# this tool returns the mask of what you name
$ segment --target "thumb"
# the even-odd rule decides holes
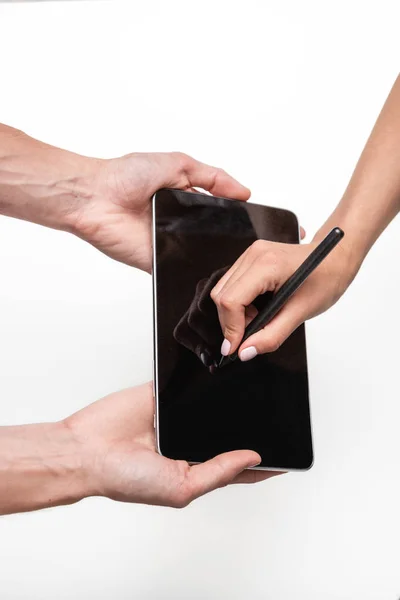
[[[301,324],[309,317],[308,310],[306,313],[307,305],[299,302],[299,298],[293,297],[288,303],[273,319],[269,324],[259,331],[251,336],[243,343],[239,349],[239,358],[242,360],[248,360],[255,357],[258,354],[262,354],[270,352],[275,352],[293,332]]]
[[[244,470],[257,465],[261,462],[261,458],[259,454],[250,450],[237,450],[224,453],[202,464],[191,467],[189,478],[189,484],[191,492],[191,496],[190,501],[194,499],[216,489],[227,485]]]

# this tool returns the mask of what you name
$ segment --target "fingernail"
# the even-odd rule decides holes
[[[261,463],[261,461],[258,462],[251,465],[250,464],[248,468],[253,468],[259,466]]]
[[[253,346],[249,346],[251,347],[246,348],[240,352],[239,356],[240,360],[244,362],[253,359],[257,354],[257,349]]]
[[[221,353],[223,356],[227,356],[229,353],[231,348],[231,344],[228,339],[224,339],[224,340],[221,347]]]

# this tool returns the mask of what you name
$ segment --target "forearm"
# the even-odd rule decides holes
[[[84,466],[83,453],[66,424],[60,423],[39,424],[10,427],[0,427],[0,515],[27,511],[75,502],[90,494],[87,472]]]
[[[364,149],[348,186],[340,203],[316,236],[317,240],[321,239],[332,226],[341,226],[346,234],[344,240],[345,246],[349,251],[349,257],[353,268],[357,270],[366,255],[378,237],[400,210],[400,75],[396,81],[380,114]]]
[[[71,216],[75,213],[81,203],[90,199],[93,194],[92,182],[100,161],[96,159],[84,157],[40,142],[15,129],[0,124],[0,214],[27,220],[57,229],[72,230]]]

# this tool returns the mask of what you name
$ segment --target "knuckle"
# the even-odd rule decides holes
[[[252,246],[253,250],[257,257],[257,260],[269,267],[277,267],[279,262],[279,258],[276,250],[272,247],[270,242],[261,239],[255,241]]]
[[[262,264],[266,266],[270,269],[276,269],[278,265],[278,257],[275,251],[273,250],[269,247],[270,248],[265,248],[263,252],[259,255],[258,259]]]
[[[217,167],[210,167],[210,182],[209,189],[212,190],[215,186],[221,176],[221,171],[222,170]]]
[[[251,246],[251,250],[258,254],[266,251],[270,243],[265,240],[259,239],[258,238]]]
[[[185,153],[181,152],[177,151],[179,152],[172,152],[172,155],[176,161],[178,166],[181,170],[185,170],[187,167],[190,160],[190,156]]]
[[[264,291],[274,289],[278,286],[281,279],[280,274],[282,270],[278,257],[275,252],[270,250],[270,249],[259,255],[257,260],[261,265],[263,270],[265,274],[265,287]]]
[[[232,311],[236,308],[238,304],[236,299],[230,295],[228,294],[222,294],[220,298],[219,299],[219,305],[224,309],[228,311]]]
[[[239,327],[233,324],[226,324],[224,328],[224,336],[232,341],[232,337],[233,338],[237,335],[239,331]]]
[[[281,346],[284,340],[277,336],[275,336],[265,341],[264,346],[264,350],[267,352],[274,352],[278,350]]]
[[[216,303],[217,302],[218,294],[215,288],[213,288],[210,293],[210,296],[212,300]]]
[[[276,261],[276,257],[274,253],[271,249],[267,248],[265,248],[263,252],[259,255],[259,260],[267,264],[274,264]]]

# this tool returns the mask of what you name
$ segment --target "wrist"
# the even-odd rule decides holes
[[[344,211],[341,211],[339,205],[322,227],[318,230],[313,239],[314,242],[319,243],[333,228],[338,226],[343,230],[345,234],[332,255],[332,260],[337,261],[337,267],[341,273],[342,285],[345,290],[353,280],[360,268],[372,244],[368,240],[368,235],[351,215],[346,215]]]
[[[72,431],[68,426],[65,420],[51,424],[52,432],[51,448],[48,453],[49,461],[53,464],[55,477],[54,483],[54,487],[58,500],[55,504],[70,504],[81,500],[86,497],[93,495],[93,490],[91,484],[90,472],[87,468],[87,462],[85,459],[85,449],[84,444],[79,443]]]
[[[75,231],[75,214],[95,196],[95,181],[100,165],[103,161],[83,156],[45,144],[32,138],[21,132],[4,126],[0,126],[0,214],[25,220],[53,228],[68,231]]]
[[[81,448],[64,422],[0,428],[0,514],[22,512],[60,505],[75,503],[90,494],[90,486]]]
[[[48,226],[78,235],[76,236],[85,238],[84,232],[81,231],[81,216],[87,210],[89,206],[95,203],[99,200],[99,193],[97,183],[98,175],[101,170],[103,160],[86,157],[78,155],[73,155],[68,157],[68,164],[65,165],[67,174],[65,179],[60,178],[56,184],[59,190],[60,197],[60,201],[54,208],[54,214],[58,224],[51,224]]]

